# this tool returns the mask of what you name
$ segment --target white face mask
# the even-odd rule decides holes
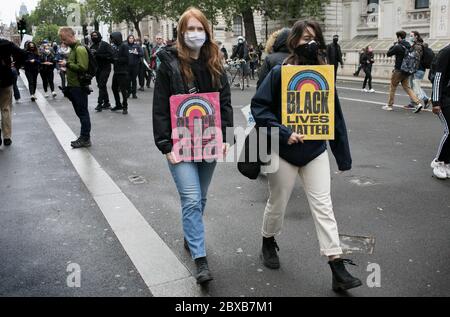
[[[204,32],[186,32],[184,35],[184,39],[187,46],[191,49],[197,51],[199,51],[206,41],[206,33]]]

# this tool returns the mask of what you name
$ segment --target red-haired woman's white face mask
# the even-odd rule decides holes
[[[186,44],[190,49],[195,51],[199,51],[206,41],[206,33],[203,26],[201,22],[195,18],[190,18],[188,22],[187,29],[187,30],[184,34],[184,40]]]

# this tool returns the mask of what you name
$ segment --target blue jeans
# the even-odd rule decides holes
[[[169,162],[169,168],[180,196],[182,211],[184,235],[188,243],[191,253],[192,258],[194,259],[206,256],[205,243],[205,234],[203,220],[203,215],[207,199],[207,193],[214,171],[217,162],[210,163],[204,162],[184,162],[174,165]]]
[[[419,70],[414,73],[414,74],[410,76],[410,83],[411,87],[418,98],[424,101],[430,99],[422,88],[421,85],[422,80],[424,79],[425,71]]]

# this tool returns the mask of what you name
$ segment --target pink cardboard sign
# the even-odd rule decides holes
[[[209,93],[175,95],[170,97],[170,104],[172,131],[173,151],[177,159],[188,162],[197,161],[218,159],[222,158],[222,148],[223,140],[221,126],[220,103],[219,92]]]

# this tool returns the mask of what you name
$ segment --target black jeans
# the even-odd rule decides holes
[[[13,77],[13,88],[14,96],[15,100],[17,100],[21,98],[20,92],[17,85],[18,73],[16,69],[14,68],[12,69]]]
[[[37,71],[27,71],[25,72],[29,85],[29,91],[30,95],[34,95],[36,91],[37,81],[38,73],[40,73],[36,70]]]
[[[49,86],[52,93],[54,90],[54,68],[52,67],[43,66],[41,70],[40,71],[41,79],[42,77],[44,91],[47,92]]]
[[[370,65],[363,68],[363,69],[366,75],[365,76],[364,82],[363,85],[363,89],[365,89],[368,82],[369,88],[370,89],[372,89],[372,73],[371,75],[372,69],[372,65]]]
[[[61,88],[63,88],[63,90],[66,86],[66,72],[59,70],[59,72],[61,80]]]
[[[109,105],[109,98],[107,88],[107,84],[110,74],[111,70],[111,66],[109,65],[110,66],[100,68],[97,72],[96,77],[97,84],[99,89],[98,104],[99,105]]]
[[[115,74],[113,75],[112,86],[112,90],[114,95],[115,101],[115,105],[119,107],[121,106],[125,108],[127,108],[128,87],[129,83],[128,76],[125,74]],[[122,96],[123,100],[121,104],[120,97],[120,93],[122,93]]]
[[[442,113],[439,114],[439,117],[443,125],[444,129],[444,135],[440,143],[439,150],[438,148],[437,160],[446,164],[450,164],[450,133],[449,129],[450,117],[450,105],[445,105],[448,106],[442,109]]]
[[[135,94],[136,96],[137,88],[137,78],[139,71],[139,64],[135,64],[137,65],[129,65],[129,73],[128,71],[129,78],[129,82],[128,93],[134,96]]]
[[[87,87],[68,87],[68,96],[73,105],[76,115],[79,117],[81,125],[80,136],[86,140],[90,139],[91,125],[90,117],[88,109],[88,92],[89,92]]]

